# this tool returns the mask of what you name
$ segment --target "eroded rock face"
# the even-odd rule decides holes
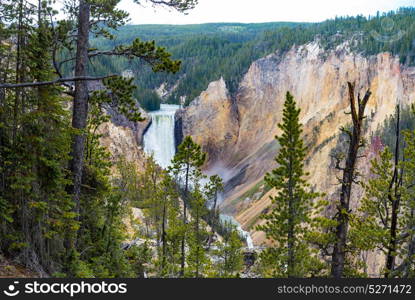
[[[285,99],[285,93],[290,90],[302,111],[300,118],[304,126],[304,133],[310,149],[308,169],[311,173],[311,183],[325,191],[330,188],[332,181],[327,176],[331,163],[329,152],[336,144],[340,127],[350,123],[350,117],[344,113],[349,110],[346,85],[347,81],[357,82],[356,90],[364,93],[368,87],[373,93],[367,108],[369,119],[369,132],[373,131],[393,112],[398,99],[402,104],[409,104],[415,97],[415,78],[413,69],[404,69],[400,66],[398,58],[392,57],[386,53],[367,58],[351,53],[344,44],[337,49],[328,53],[319,47],[317,42],[297,48],[294,48],[283,56],[273,54],[254,63],[241,83],[237,101],[240,123],[238,140],[231,156],[231,167],[240,164],[249,154],[261,159],[255,161],[254,165],[250,164],[246,173],[245,184],[256,179],[253,169],[265,169],[272,164],[270,157],[262,153],[271,151],[263,148],[274,140],[274,135],[279,133],[277,125],[281,120],[283,103]]]
[[[304,136],[309,152],[306,168],[310,175],[309,182],[318,190],[326,192],[329,198],[333,200],[338,198],[337,172],[329,152],[338,144],[339,128],[350,123],[350,116],[345,114],[348,110],[347,81],[356,82],[356,90],[363,94],[369,87],[373,93],[366,111],[368,118],[368,137],[394,112],[396,104],[407,105],[415,101],[415,69],[402,67],[398,58],[384,52],[376,56],[366,57],[351,52],[346,43],[329,52],[324,50],[315,42],[294,48],[283,55],[274,53],[253,63],[241,83],[236,98],[232,100],[222,92],[224,83],[215,82],[183,113],[183,131],[190,135],[209,152],[210,160],[206,172],[219,173],[226,182],[225,199],[221,206],[227,211],[234,214],[244,227],[252,232],[255,244],[261,244],[264,240],[263,234],[253,231],[254,226],[258,221],[258,216],[264,212],[269,204],[269,197],[274,191],[253,193],[253,187],[260,185],[264,174],[275,167],[273,159],[279,148],[273,136],[280,133],[277,124],[281,121],[283,104],[287,90],[292,93],[301,109],[300,119],[304,126]],[[368,175],[369,160],[378,154],[371,148],[371,155],[359,161],[359,168]],[[361,188],[355,187],[353,193],[352,208],[356,208],[362,195]],[[231,137],[229,140],[224,138],[229,132]]]
[[[141,170],[143,167],[145,159],[145,154],[142,148],[142,141],[145,131],[149,126],[152,120],[144,110],[140,109],[143,118],[146,120],[142,122],[132,122],[122,115],[118,114],[114,109],[110,107],[105,108],[107,114],[111,115],[111,121],[103,124],[98,128],[98,133],[102,134],[100,141],[102,145],[106,147],[111,154],[112,160],[116,161],[121,158],[125,158],[127,161],[134,162]]]
[[[193,101],[186,109],[178,111],[176,117],[176,122],[181,122],[182,136],[186,136],[190,135],[194,138],[195,142],[201,145],[204,151],[208,153],[208,165],[211,165],[211,163],[220,161],[227,157],[226,150],[232,147],[236,144],[238,133],[238,121],[237,112],[233,103],[230,97],[223,78],[220,80],[210,83],[206,91],[202,92],[200,96]],[[176,140],[179,140],[178,136],[181,132],[176,132]]]
[[[107,114],[111,115],[111,121],[115,126],[120,127],[129,128],[133,132],[136,139],[137,143],[141,146],[143,142],[143,137],[145,132],[151,124],[151,118],[140,106],[138,108],[144,121],[140,122],[134,122],[130,121],[123,115],[118,113],[113,107],[107,106],[105,109]]]
[[[110,116],[110,121],[103,124],[99,127],[97,133],[102,135],[100,142],[111,154],[111,159],[115,162],[121,158],[125,158],[128,161],[136,163],[138,167],[143,167],[145,159],[145,155],[142,148],[143,138],[145,132],[151,124],[151,118],[142,108],[137,105],[142,117],[146,120],[142,122],[134,122],[130,121],[123,115],[119,113],[115,107],[109,104],[105,104],[103,109],[106,114]],[[88,89],[90,92],[105,89],[105,87],[101,81],[95,80],[97,81],[88,81]]]

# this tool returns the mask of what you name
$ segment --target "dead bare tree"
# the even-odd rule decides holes
[[[355,89],[355,83],[348,82],[350,113],[352,120],[352,126],[351,130],[344,128],[340,129],[349,136],[349,146],[344,168],[338,163],[336,167],[344,173],[340,180],[341,186],[340,199],[335,217],[337,224],[335,231],[336,240],[333,249],[331,267],[331,275],[335,278],[340,278],[343,276],[345,263],[347,238],[350,209],[350,201],[352,186],[356,181],[358,174],[356,171],[356,163],[359,157],[359,149],[365,145],[362,137],[363,133],[363,125],[365,117],[365,109],[371,95],[369,88],[363,98],[358,95],[356,104]]]

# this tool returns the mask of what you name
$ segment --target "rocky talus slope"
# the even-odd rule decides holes
[[[369,160],[377,155],[382,146],[378,139],[370,137],[389,115],[393,114],[397,103],[408,105],[415,100],[415,68],[403,67],[399,62],[399,58],[384,52],[376,56],[366,57],[352,52],[346,43],[330,51],[325,51],[317,41],[309,44],[293,48],[285,54],[274,53],[253,63],[240,84],[237,94],[233,99],[229,96],[223,80],[211,83],[206,91],[187,108],[178,114],[182,124],[182,135],[191,135],[209,154],[209,162],[205,171],[220,174],[226,182],[223,209],[235,215],[244,228],[251,231],[255,243],[260,244],[264,242],[263,234],[254,230],[261,214],[266,212],[270,203],[269,196],[274,192],[268,190],[263,183],[263,175],[276,166],[273,159],[278,149],[274,136],[280,133],[276,125],[281,121],[283,104],[287,90],[293,94],[301,110],[301,121],[304,125],[304,135],[309,153],[306,166],[311,184],[318,190],[326,192],[329,199],[336,200],[338,193],[337,172],[330,154],[333,149],[341,146],[339,139],[339,128],[350,124],[350,116],[345,113],[348,109],[347,81],[356,82],[356,90],[364,93],[369,87],[373,93],[367,108],[368,123],[367,134],[370,145],[365,149],[367,157],[360,160],[359,167],[362,174],[369,173]],[[356,207],[362,194],[361,188],[356,187],[354,191],[352,207]]]

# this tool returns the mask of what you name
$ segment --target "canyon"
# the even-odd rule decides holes
[[[368,89],[373,92],[366,111],[367,119],[366,137],[369,143],[364,151],[365,156],[359,160],[358,168],[364,178],[370,171],[370,160],[378,155],[383,146],[379,139],[374,134],[388,117],[393,114],[398,103],[403,107],[410,105],[415,98],[415,68],[401,65],[398,58],[388,53],[381,53],[375,56],[364,56],[351,50],[350,44],[346,42],[331,50],[325,50],[317,40],[305,45],[292,47],[287,53],[276,52],[254,62],[243,78],[235,95],[230,95],[223,79],[211,83],[189,106],[176,112],[176,139],[190,135],[208,154],[208,162],[205,167],[206,174],[219,174],[225,182],[225,190],[221,210],[232,215],[242,224],[244,229],[250,231],[256,246],[266,243],[264,234],[255,230],[255,225],[261,223],[261,215],[267,212],[271,202],[269,198],[274,192],[267,187],[263,180],[264,175],[275,167],[274,159],[278,150],[278,145],[274,137],[280,133],[277,124],[281,121],[283,104],[287,90],[293,94],[301,111],[300,119],[304,127],[304,138],[308,151],[306,169],[309,174],[308,179],[313,189],[324,192],[332,205],[326,208],[329,213],[333,208],[334,202],[338,197],[338,182],[336,178],[338,174],[331,156],[333,149],[341,147],[340,127],[350,125],[350,120],[346,85],[348,81],[356,82],[356,90],[362,94]],[[359,185],[354,185],[351,208],[356,209],[363,192]]]
[[[335,168],[335,162],[331,155],[336,150],[346,150],[339,129],[350,124],[348,97],[346,87],[348,81],[356,82],[356,91],[362,94],[368,89],[373,91],[366,111],[367,119],[365,134],[368,142],[358,163],[358,169],[363,178],[370,176],[370,161],[377,156],[384,146],[377,132],[387,119],[394,114],[396,105],[408,106],[415,100],[415,68],[400,65],[399,58],[388,53],[381,53],[375,56],[365,56],[352,52],[349,43],[344,43],[331,50],[325,50],[317,40],[305,45],[292,47],[287,53],[276,52],[254,62],[244,76],[236,93],[231,95],[223,78],[213,81],[188,107],[177,109],[173,120],[171,110],[165,117],[152,113],[158,118],[168,118],[167,134],[174,135],[176,147],[185,136],[191,136],[209,155],[204,170],[207,175],[219,174],[225,182],[225,190],[222,196],[221,211],[237,220],[244,230],[249,232],[255,246],[268,245],[264,233],[256,230],[256,225],[263,223],[261,216],[269,211],[270,198],[275,192],[265,185],[264,175],[276,166],[274,160],[279,148],[274,136],[280,133],[277,125],[281,120],[286,91],[293,94],[301,111],[300,120],[304,127],[303,135],[307,148],[306,170],[309,174],[307,179],[314,190],[324,192],[330,204],[325,211],[328,215],[332,212],[339,194],[338,172]],[[139,125],[122,122],[112,113],[112,122],[103,125],[103,141],[116,157],[119,153],[127,153],[128,159],[142,164],[144,160],[143,140],[152,141],[158,133],[151,131],[151,115],[143,113],[147,120]],[[370,253],[367,257],[369,273],[377,275],[383,260],[381,253]],[[353,188],[351,208],[355,211],[363,194],[362,188],[357,183]],[[169,149],[173,141],[169,136]],[[147,130],[151,133],[144,137]],[[172,156],[170,152],[163,156]]]

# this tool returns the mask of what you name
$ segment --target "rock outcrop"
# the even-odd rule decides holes
[[[142,116],[145,120],[141,122],[134,122],[130,121],[123,115],[118,112],[117,108],[109,104],[105,104],[103,110],[110,117],[110,121],[103,124],[99,127],[97,133],[102,135],[100,142],[102,146],[106,147],[111,154],[111,159],[115,161],[122,157],[128,161],[135,162],[137,166],[142,167],[145,159],[145,155],[142,148],[143,138],[145,132],[151,124],[151,118],[141,107],[137,106]],[[88,81],[88,90],[92,92],[101,90],[106,88],[101,81],[97,80],[95,81]]]
[[[181,137],[191,135],[198,144],[202,145],[203,149],[209,154],[208,161],[208,166],[213,162],[217,162],[227,157],[226,150],[235,145],[237,141],[238,131],[238,118],[236,108],[230,97],[224,81],[222,77],[220,80],[210,83],[206,91],[202,92],[200,96],[193,100],[191,104],[184,110],[179,110],[176,114],[176,123],[181,123],[181,131],[176,129],[176,141],[179,141]]]
[[[142,148],[143,135],[151,123],[151,118],[145,111],[140,108],[141,116],[146,119],[142,122],[130,122],[125,116],[121,115],[113,108],[109,106],[105,108],[106,113],[111,117],[110,121],[103,124],[98,128],[98,131],[102,136],[100,140],[101,144],[106,147],[111,154],[111,158],[115,161],[122,157],[129,161],[134,162],[142,170],[145,159],[145,154]]]
[[[304,125],[304,136],[309,151],[306,167],[310,175],[309,182],[318,190],[326,192],[330,199],[336,199],[338,187],[334,165],[330,153],[338,144],[339,128],[350,123],[350,116],[344,113],[348,111],[348,102],[346,85],[347,81],[357,82],[356,90],[364,93],[369,87],[373,93],[367,108],[368,123],[367,136],[369,137],[388,116],[394,113],[396,104],[408,105],[415,100],[415,68],[408,68],[401,65],[398,58],[388,53],[381,53],[376,56],[366,57],[352,52],[346,43],[330,51],[324,50],[317,41],[309,44],[293,48],[285,54],[274,53],[253,63],[241,82],[236,96],[232,99],[226,94],[222,81],[212,83],[206,91],[181,113],[183,132],[187,135],[191,135],[209,154],[210,160],[205,172],[219,173],[225,181],[226,185],[222,208],[228,212],[234,214],[243,227],[251,231],[255,244],[261,244],[264,240],[263,234],[253,230],[254,226],[270,204],[269,197],[273,192],[267,190],[262,181],[264,174],[276,166],[273,159],[278,149],[274,136],[280,133],[277,124],[281,121],[283,104],[287,90],[293,94],[301,110],[300,120]],[[361,159],[358,167],[368,173],[369,158],[378,154],[372,146],[367,149],[372,153],[365,159]],[[361,189],[355,188],[353,198],[353,207],[357,206],[362,193]]]

